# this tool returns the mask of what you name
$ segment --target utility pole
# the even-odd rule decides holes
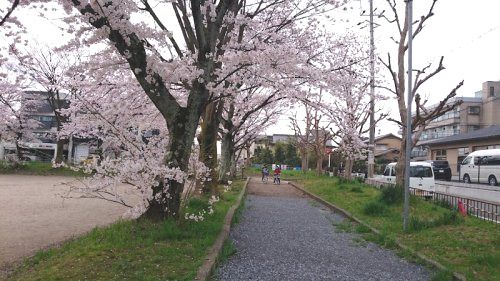
[[[369,22],[370,34],[370,122],[369,141],[368,164],[368,178],[372,178],[374,175],[375,162],[374,161],[375,145],[374,141],[375,137],[375,82],[375,71],[374,67],[375,63],[375,58],[374,51],[375,53],[374,34],[374,19],[373,0],[369,0],[370,6],[370,18]]]
[[[408,35],[408,67],[407,74],[408,76],[407,99],[406,142],[405,172],[404,177],[404,201],[403,224],[404,232],[408,231],[409,215],[409,195],[410,166],[412,139],[412,131],[411,124],[412,118],[411,114],[412,96],[412,38],[413,34],[412,29],[413,17],[412,0],[407,0],[406,13],[407,11]]]

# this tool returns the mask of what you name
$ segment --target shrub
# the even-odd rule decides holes
[[[370,201],[364,205],[362,209],[362,212],[367,215],[374,216],[382,216],[388,213],[389,210],[387,206],[382,203],[378,201]]]
[[[404,188],[400,186],[386,186],[381,188],[381,192],[379,198],[381,202],[388,204],[393,204],[397,203],[402,202]]]

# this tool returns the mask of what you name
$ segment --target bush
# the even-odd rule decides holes
[[[382,216],[388,213],[389,210],[388,207],[381,202],[377,201],[370,201],[363,206],[362,211],[364,214],[372,216]]]
[[[381,202],[388,204],[393,204],[397,203],[402,202],[403,198],[403,194],[404,188],[396,185],[397,186],[386,186],[381,188],[381,192],[379,198]]]

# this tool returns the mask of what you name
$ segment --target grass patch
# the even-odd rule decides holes
[[[182,280],[193,280],[208,251],[221,231],[226,213],[236,200],[245,181],[235,181],[232,190],[224,194],[214,207],[214,214],[208,216],[201,222],[182,220],[178,222],[171,220],[160,222],[154,222],[147,220],[121,221],[106,227],[96,228],[89,233],[81,237],[63,244],[61,247],[39,252],[33,257],[25,261],[7,280]],[[187,205],[191,212],[205,206],[204,199],[192,199]],[[231,254],[232,249],[227,245],[225,255]]]
[[[361,187],[357,186],[353,186],[355,187],[351,187],[350,191],[356,193],[363,193],[363,189],[362,191]]]
[[[367,215],[372,216],[383,216],[389,213],[389,209],[386,205],[379,201],[368,201],[363,207],[362,212]]]
[[[451,271],[447,270],[440,270],[433,276],[431,280],[434,281],[452,281],[453,279],[453,274]]]
[[[404,190],[402,186],[397,186],[391,187],[386,186],[381,188],[380,193],[379,200],[387,204],[394,204],[399,203],[403,201],[403,192]]]
[[[11,174],[34,175],[48,175],[71,176],[85,176],[86,174],[80,171],[74,171],[69,168],[65,167],[53,168],[51,163],[34,161],[25,162],[19,166],[13,166],[3,161],[0,164],[0,174]]]
[[[299,174],[295,180],[307,190],[347,211],[380,231],[381,235],[369,233],[362,236],[368,240],[392,249],[396,244],[396,239],[413,249],[442,264],[452,270],[460,273],[470,280],[500,280],[500,229],[500,225],[484,221],[474,217],[462,217],[445,202],[436,204],[414,196],[410,197],[410,212],[413,222],[412,230],[408,232],[403,232],[402,219],[402,191],[396,188],[380,190],[363,184],[349,182],[325,176],[311,176],[307,174],[300,178]],[[336,225],[337,231],[345,229],[351,230],[356,227],[346,223]],[[361,189],[362,193],[351,192],[351,188],[356,185]]]

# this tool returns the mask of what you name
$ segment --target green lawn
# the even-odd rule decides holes
[[[17,167],[13,167],[5,162],[0,161],[0,174],[11,174],[34,175],[49,175],[72,176],[82,176],[86,175],[82,172],[74,171],[66,167],[53,168],[51,163],[43,162],[31,161],[23,163],[22,165]]]
[[[168,221],[157,223],[145,220],[135,221],[122,221],[103,228],[96,228],[86,235],[63,244],[61,247],[39,252],[32,258],[26,260],[8,280],[182,280],[193,280],[206,255],[222,228],[225,216],[230,207],[236,202],[239,193],[244,185],[244,181],[240,180],[232,184],[232,190],[222,195],[220,201],[215,204],[214,213],[201,222],[181,220],[180,222]],[[190,213],[200,211],[202,207],[207,206],[208,198],[195,198],[187,207]]]
[[[450,269],[466,276],[468,280],[500,280],[500,225],[490,222],[486,222],[474,217],[456,217],[456,212],[418,198],[412,197],[411,202],[411,230],[407,233],[402,232],[402,203],[386,204],[379,201],[381,190],[359,183],[340,183],[338,179],[324,176],[317,176],[312,173],[303,174],[299,172],[289,171],[283,171],[283,179],[293,180],[309,191],[338,206],[350,212],[373,227],[381,231],[383,237],[370,238],[378,240],[387,246],[394,246],[395,239],[399,239],[402,243],[437,261]]]

